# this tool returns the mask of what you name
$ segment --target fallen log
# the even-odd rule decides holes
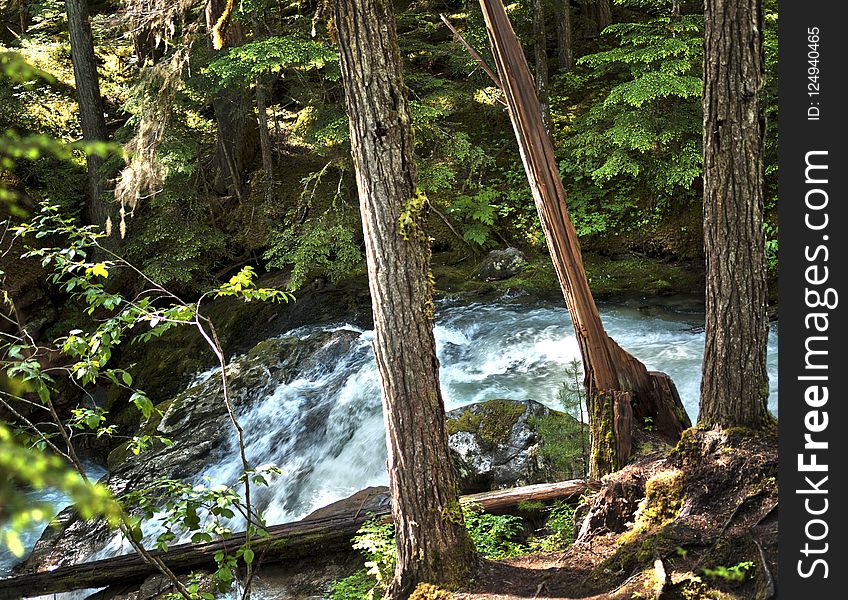
[[[269,563],[350,548],[350,540],[364,522],[372,518],[391,520],[390,509],[385,507],[373,511],[347,510],[328,514],[323,511],[300,521],[268,527],[268,537],[253,539],[252,547],[258,560]],[[142,581],[158,571],[138,554],[129,554],[89,562],[59,567],[53,570],[16,576],[0,580],[0,600],[14,599],[58,592]],[[589,487],[585,480],[571,480],[557,483],[541,484],[464,496],[460,502],[480,505],[487,512],[501,512],[526,501],[548,501],[572,496],[586,491]],[[158,551],[151,552],[176,573],[215,568],[214,555],[217,551],[233,552],[244,543],[244,532],[232,535],[229,539],[205,543],[186,543],[173,546],[164,552]]]

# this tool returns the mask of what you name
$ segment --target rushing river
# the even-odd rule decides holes
[[[373,333],[340,323],[332,327],[304,327],[287,334],[305,336],[321,329],[353,329],[357,339],[346,356],[332,365],[317,365],[286,385],[265,387],[264,397],[240,414],[241,423],[248,436],[248,457],[255,464],[274,462],[284,471],[271,488],[256,491],[257,500],[269,523],[288,522],[370,485],[386,485],[384,428],[381,411],[379,382],[371,348]],[[534,399],[556,409],[566,363],[580,356],[567,311],[559,306],[518,297],[488,304],[439,304],[435,332],[441,369],[441,380],[447,409],[493,398]],[[672,377],[693,423],[697,417],[701,362],[704,342],[703,315],[689,303],[669,307],[643,306],[601,304],[600,309],[608,334],[652,370],[664,371]],[[235,451],[218,464],[211,464],[203,474],[221,482],[234,482],[241,468]],[[777,414],[777,329],[773,326],[769,338],[770,409]],[[326,421],[319,437],[310,432],[310,417],[319,406],[325,408]],[[123,551],[117,539],[97,555],[101,556]]]

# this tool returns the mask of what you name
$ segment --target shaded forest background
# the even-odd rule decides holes
[[[176,2],[163,9],[146,0],[89,3],[108,136],[130,152],[129,172],[120,156],[109,158],[101,169],[115,229],[126,229],[120,252],[156,280],[182,293],[195,293],[243,264],[290,270],[289,288],[294,291],[315,275],[336,281],[364,270],[362,238],[332,13],[323,0],[302,2],[247,0],[235,4],[237,26],[220,51],[208,45],[203,2]],[[584,249],[614,258],[628,252],[664,259],[697,261],[702,257],[701,104],[703,7],[701,2],[626,0],[613,2],[608,16],[593,1],[512,2],[507,8],[538,78],[549,82],[539,91],[550,112],[550,125],[572,215]],[[397,21],[415,131],[420,187],[433,204],[429,226],[435,249],[449,263],[505,244],[543,254],[544,241],[500,93],[438,18],[443,12],[473,46],[488,54],[485,31],[477,2],[397,2]],[[56,79],[23,84],[6,81],[0,87],[0,128],[22,136],[40,134],[68,141],[81,139],[64,2],[0,1],[0,42]],[[24,208],[44,199],[86,218],[86,161],[80,153],[71,164],[48,156],[19,161],[5,181],[24,194]],[[765,200],[770,269],[774,275],[776,263],[776,1],[765,2],[767,81],[762,100],[767,109]],[[116,188],[127,216],[123,223],[112,200]]]

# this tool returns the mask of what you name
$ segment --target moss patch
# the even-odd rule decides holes
[[[653,296],[675,294],[700,294],[703,287],[703,268],[696,262],[670,262],[656,258],[634,255],[615,257],[586,252],[583,257],[587,278],[594,295],[604,298],[633,294]],[[479,281],[472,276],[476,265],[474,259],[467,259],[457,264],[455,255],[435,255],[432,269],[438,291],[444,293],[475,294],[502,293],[508,290],[522,289],[537,295],[561,295],[561,289],[554,268],[548,255],[527,255],[527,265],[521,273],[513,277],[498,281]]]
[[[464,431],[478,436],[484,441],[494,444],[502,444],[508,442],[513,428],[525,411],[527,406],[522,403],[504,399],[488,401],[473,408],[466,408],[458,418],[447,420],[447,430],[449,435]]]
[[[637,513],[637,522],[641,521],[647,524],[661,524],[675,518],[682,508],[684,500],[683,481],[683,472],[678,469],[660,472],[649,479],[646,483],[646,496],[643,504]]]
[[[588,253],[583,256],[589,285],[595,295],[608,296],[633,292],[639,292],[649,295],[663,295],[677,293],[700,293],[703,276],[701,270],[690,263],[674,263],[636,255],[628,255],[624,257],[611,257]]]
[[[454,597],[452,593],[435,585],[427,583],[420,583],[415,589],[409,597],[409,600],[450,600]]]

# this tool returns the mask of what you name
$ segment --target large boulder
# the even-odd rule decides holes
[[[493,250],[485,257],[475,272],[474,276],[478,279],[486,281],[501,280],[507,279],[515,276],[521,273],[528,264],[523,253],[517,249],[511,247],[501,250]]]
[[[447,428],[449,435],[449,443],[460,480],[460,487],[463,493],[473,493],[539,483],[580,475],[579,457],[564,466],[553,452],[543,450],[546,444],[561,444],[563,440],[542,438],[541,429],[562,431],[562,427],[554,426],[567,422],[573,422],[575,431],[580,427],[573,418],[533,400],[520,401],[497,399],[467,406],[448,412]]]

